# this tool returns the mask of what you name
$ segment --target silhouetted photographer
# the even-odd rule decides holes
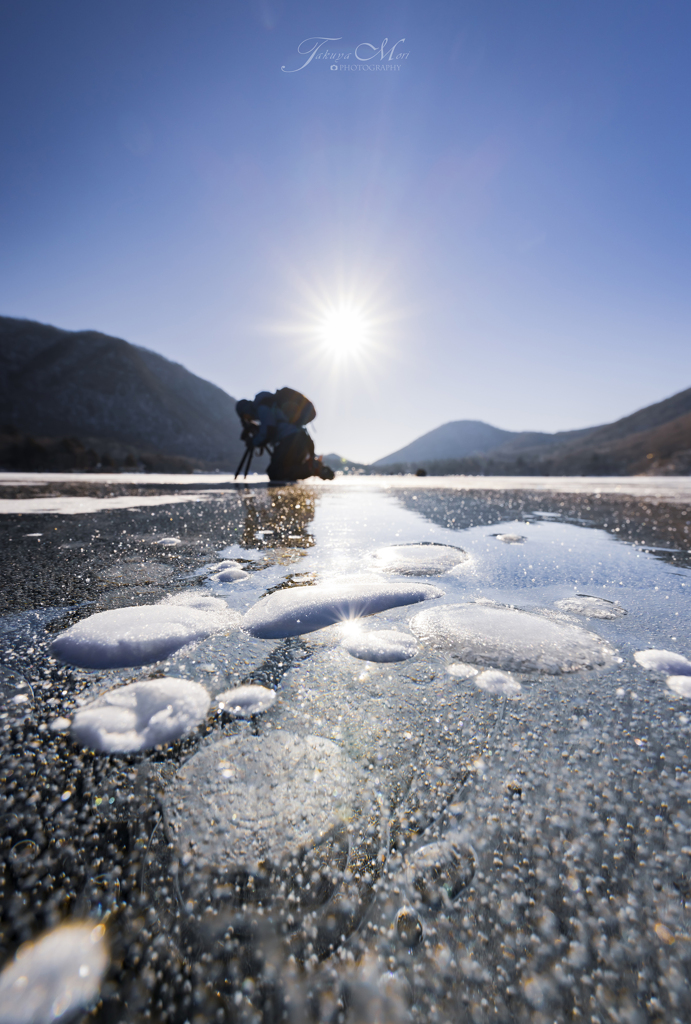
[[[315,476],[330,480],[334,478],[333,470],[323,464],[321,457],[315,457],[314,442],[304,427],[316,417],[314,405],[301,393],[287,387],[279,390],[275,393],[259,392],[253,401],[244,399],[237,402],[236,409],[243,425],[241,439],[245,442],[246,450],[236,473],[236,478],[244,470],[246,477],[255,450],[262,452],[266,448],[272,456],[267,472],[271,481],[292,481]]]

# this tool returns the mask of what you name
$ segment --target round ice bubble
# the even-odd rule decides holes
[[[443,596],[442,591],[428,584],[417,583],[377,582],[357,578],[334,584],[328,583],[285,589],[263,597],[244,615],[243,626],[252,636],[264,639],[276,639],[300,635],[334,624],[352,621],[378,612]]]
[[[424,845],[414,852],[407,866],[406,881],[410,894],[431,910],[437,911],[451,904],[471,882],[475,872],[476,857],[471,848],[456,835],[448,834],[444,839]]]
[[[414,656],[418,646],[416,639],[411,635],[393,630],[382,630],[380,631],[362,632],[356,631],[347,635],[342,642],[342,646],[354,657],[375,662],[396,662],[406,660]]]
[[[648,670],[676,675],[691,675],[691,661],[679,654],[665,650],[652,649],[635,652],[634,659],[640,666]]]
[[[15,958],[6,964],[0,976],[0,1024],[51,1024],[58,1019],[67,1019],[80,1009],[87,1007],[98,995],[102,978],[109,964],[109,955],[105,939],[105,927],[90,920],[61,924],[38,939],[21,946]]]
[[[691,675],[672,675],[667,678],[666,683],[668,688],[675,694],[680,697],[691,699]]]
[[[132,684],[110,690],[77,710],[72,721],[72,734],[75,740],[88,748],[107,753],[140,751],[179,739],[204,720],[210,703],[210,698],[206,689],[194,681],[171,677],[165,677]]]
[[[57,636],[51,645],[51,653],[66,663],[85,668],[118,668],[149,664],[167,657],[186,644],[203,639],[220,629],[239,622],[239,615],[229,610],[225,602],[211,597],[183,594],[162,604],[119,608],[97,613],[84,619]]]
[[[578,594],[572,597],[566,598],[555,602],[555,606],[562,611],[586,617],[613,620],[627,615],[626,610],[616,603],[599,597]]]
[[[236,734],[201,749],[180,768],[165,798],[165,817],[171,835],[182,854],[189,854],[197,864],[243,867],[253,873],[268,862],[276,865],[326,834],[337,823],[349,817],[351,805],[364,784],[357,768],[337,744],[325,738],[274,731],[259,736]]]
[[[230,566],[222,569],[210,577],[213,581],[223,583],[228,583],[250,578],[249,574],[239,567]]]
[[[509,696],[516,696],[520,694],[522,690],[521,684],[507,673],[497,670],[488,669],[473,677],[473,683],[479,688],[491,694]]]
[[[219,708],[236,717],[252,717],[266,711],[275,703],[277,695],[274,690],[258,685],[248,684],[221,692],[215,699]]]
[[[447,673],[458,679],[466,679],[471,678],[477,675],[479,670],[475,666],[460,662],[454,662],[446,668]]]
[[[378,568],[390,573],[407,576],[434,576],[443,574],[468,559],[468,554],[462,549],[449,545],[432,542],[395,545],[380,549],[374,554],[373,559]]]
[[[558,674],[599,667],[610,663],[613,652],[599,637],[575,625],[553,621],[540,615],[490,603],[469,603],[434,607],[416,614],[410,624],[412,632],[429,645],[455,652],[463,661],[509,671]]]

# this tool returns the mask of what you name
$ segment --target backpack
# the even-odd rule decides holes
[[[290,423],[299,427],[303,427],[308,423],[315,419],[316,415],[315,407],[303,394],[289,387],[283,387],[274,394],[266,393],[260,393],[255,400],[260,404],[275,404]]]

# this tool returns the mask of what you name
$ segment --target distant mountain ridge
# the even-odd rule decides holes
[[[407,471],[420,468],[435,474],[550,475],[625,475],[642,473],[691,474],[691,387],[610,424],[554,434],[504,431],[479,421],[454,421],[437,428],[371,465],[370,471]]]
[[[427,433],[403,448],[373,463],[372,467],[383,467],[402,462],[420,462],[477,455],[500,449],[505,450],[526,448],[557,444],[584,436],[591,428],[554,434],[531,432],[513,432],[494,427],[481,421],[461,420],[445,424]]]
[[[77,438],[103,446],[108,444],[131,449],[131,459],[143,452],[187,459],[192,463],[225,469],[235,469],[243,450],[234,399],[220,388],[150,350],[92,330],[72,332],[27,320],[0,317],[0,426],[4,431],[34,438],[62,439]]]

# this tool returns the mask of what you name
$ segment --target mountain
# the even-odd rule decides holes
[[[404,448],[372,464],[370,470],[387,468],[396,471],[420,468],[435,474],[547,475],[594,475],[691,474],[691,388],[610,424],[580,430],[550,434],[502,431],[478,421],[459,421],[447,424],[424,435]]]
[[[412,443],[373,463],[373,467],[384,467],[399,463],[422,462],[437,459],[456,458],[480,453],[499,447],[501,443],[512,437],[514,433],[493,427],[480,421],[462,420],[445,424],[423,435]]]
[[[95,331],[68,331],[30,321],[0,317],[0,422],[6,437],[19,438],[14,447],[39,444],[47,451],[70,448],[105,450],[109,460],[125,455],[135,465],[149,458],[187,460],[190,466],[235,469],[243,451],[234,399],[221,389],[152,351]]]
[[[385,467],[402,463],[419,463],[437,460],[455,459],[483,454],[500,449],[504,451],[518,451],[528,448],[550,446],[580,437],[590,432],[591,428],[554,434],[531,432],[516,432],[499,429],[481,421],[461,420],[445,424],[425,434],[405,447],[373,463],[372,468]]]

